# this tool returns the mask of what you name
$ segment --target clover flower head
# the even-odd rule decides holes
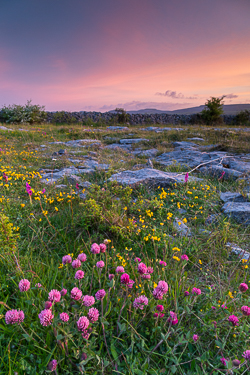
[[[87,315],[90,322],[93,323],[97,321],[99,317],[99,313],[98,309],[94,308],[90,308]]]
[[[5,316],[5,320],[6,324],[16,324],[22,323],[25,317],[25,316],[22,310],[18,311],[19,310],[10,310],[6,312]]]
[[[103,261],[99,261],[96,263],[96,267],[101,269],[102,268],[106,265],[105,264]]]
[[[196,334],[194,334],[193,337],[194,342],[197,342],[199,338],[200,337]]]
[[[81,280],[80,279],[84,278],[84,272],[81,270],[77,270],[79,271],[76,271],[75,275],[75,279]]]
[[[113,274],[109,274],[108,278],[109,276],[109,280],[111,280],[116,276]]]
[[[106,293],[104,289],[101,289],[100,291],[99,289],[95,295],[95,297],[97,300],[101,300],[105,297]]]
[[[147,269],[147,273],[150,274],[152,274],[154,270],[153,269],[152,267],[148,267]]]
[[[140,277],[142,277],[142,279],[148,280],[152,277],[151,276],[150,274],[144,274]]]
[[[194,287],[192,290],[192,294],[199,295],[201,294],[201,290],[197,288]]]
[[[55,302],[55,303],[59,302],[61,298],[61,294],[58,290],[54,289],[50,291],[48,296],[48,300],[51,302]]]
[[[30,288],[30,284],[29,280],[25,279],[22,279],[19,283],[19,289],[21,292],[28,291]]]
[[[227,366],[227,359],[223,357],[221,358],[220,359],[221,363],[225,366]]]
[[[128,288],[130,288],[130,290],[133,286],[135,282],[136,281],[134,281],[131,279],[130,279],[128,284]]]
[[[241,283],[239,287],[239,290],[242,292],[246,292],[244,291],[248,290],[248,285],[244,283]]]
[[[142,260],[138,257],[137,257],[133,260],[136,262],[140,263],[141,261]]]
[[[141,274],[146,274],[147,272],[147,266],[143,263],[142,262],[138,264],[138,272]]]
[[[153,292],[153,297],[157,300],[162,300],[163,298],[164,293],[162,293],[162,291],[157,288],[159,287],[156,287]]]
[[[92,306],[95,302],[95,298],[92,296],[86,295],[82,297],[82,302],[84,306],[88,307]]]
[[[82,331],[82,332],[87,329],[89,325],[89,321],[87,317],[86,316],[82,316],[82,318],[81,316],[77,322],[77,325],[78,331]]]
[[[133,305],[136,309],[140,308],[139,309],[143,310],[144,306],[148,305],[148,298],[144,295],[142,295],[137,298],[136,297],[133,303]]]
[[[162,312],[164,310],[164,306],[162,305],[157,305],[156,308],[157,311]]]
[[[60,293],[62,297],[66,295],[67,294],[67,290],[63,288],[60,292]]]
[[[81,266],[81,261],[79,259],[75,259],[74,261],[73,259],[72,266],[74,269],[82,267]]]
[[[238,359],[234,359],[232,362],[233,366],[238,367],[239,367],[241,363]]]
[[[82,337],[87,340],[89,339],[90,333],[89,335],[88,330],[84,330],[82,333]]]
[[[158,290],[160,290],[163,294],[164,292],[164,294],[168,292],[168,286],[167,282],[161,280],[161,281],[158,282],[158,287],[157,285]]]
[[[100,247],[100,251],[101,253],[105,253],[107,247],[106,246],[104,243],[102,243],[98,246]]]
[[[127,284],[125,285],[129,284],[130,278],[130,276],[126,273],[125,273],[121,275],[121,283],[123,284]]]
[[[159,264],[164,267],[168,265],[167,264],[165,261],[159,261]]]
[[[154,317],[158,317],[160,315],[158,313],[154,313],[153,316]]]
[[[41,325],[44,326],[48,326],[52,324],[52,319],[53,321],[54,316],[51,311],[50,309],[45,309],[43,310],[42,310],[38,316],[40,320]]]
[[[187,255],[186,254],[182,254],[184,255],[181,255],[181,260],[185,260],[188,261],[189,259]]]
[[[178,322],[177,314],[175,312],[171,311],[170,312],[170,316],[167,321],[172,325],[176,325]]]
[[[45,307],[45,309],[50,309],[52,307],[52,303],[50,301],[46,301],[44,305]]]
[[[49,362],[48,367],[49,370],[51,371],[55,371],[57,367],[57,360],[53,359],[53,360]]]
[[[187,291],[185,291],[184,294],[185,297],[189,296],[191,294]]]
[[[91,252],[94,254],[99,254],[100,252],[100,247],[97,243],[93,243],[91,246]]]
[[[80,253],[77,258],[79,260],[82,262],[85,262],[87,259],[87,257],[85,253]]]
[[[62,264],[65,264],[63,265],[70,263],[72,263],[72,259],[70,255],[66,255],[62,257]]]
[[[250,307],[246,306],[242,306],[241,308],[241,312],[242,310],[243,315],[248,316],[250,315]]]
[[[238,326],[239,324],[239,320],[235,315],[231,315],[228,317],[228,321],[232,323],[233,326]]]
[[[124,273],[124,267],[120,266],[117,267],[115,272],[118,273]]]
[[[71,298],[77,301],[77,300],[81,299],[82,295],[82,291],[76,287],[74,287],[71,291]]]
[[[42,286],[42,284],[38,283],[34,285],[36,286],[34,287],[41,288]]]
[[[67,313],[63,312],[60,314],[60,319],[64,322],[68,322],[69,318],[69,315]]]
[[[250,360],[250,350],[246,350],[243,354],[244,355],[242,355],[245,359]]]

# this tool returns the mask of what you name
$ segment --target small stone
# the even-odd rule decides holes
[[[172,143],[175,148],[179,147],[183,148],[198,147],[198,145],[192,142],[180,141],[181,142],[177,141]]]
[[[191,138],[186,138],[189,140],[194,141],[198,141],[202,142],[205,140],[203,138],[195,137]]]
[[[239,202],[227,202],[229,203],[225,203],[221,210],[230,218],[232,218],[237,222],[241,224],[248,225],[250,225],[250,202],[243,202],[245,203]]]
[[[148,159],[146,165],[148,166],[146,167],[153,168],[153,164],[151,160],[152,159]]]
[[[61,184],[57,185],[55,185],[55,188],[59,189],[63,189],[67,188],[67,185]]]
[[[226,247],[229,247],[231,250],[231,252],[239,256],[240,259],[243,259],[248,261],[250,258],[250,253],[248,251],[244,250],[241,248],[236,244],[228,242],[227,244],[226,242]]]
[[[190,228],[181,220],[177,218],[176,217],[173,223],[173,226],[181,236],[188,236],[188,237],[192,236]]]
[[[131,139],[121,139],[120,142],[122,144],[132,144],[142,142],[149,141],[148,139],[140,138],[133,138]]]
[[[129,130],[129,128],[128,127],[118,126],[110,126],[106,129],[109,130]]]
[[[67,150],[65,149],[60,149],[58,152],[59,155],[62,155],[67,154]]]
[[[220,198],[224,203],[231,202],[246,202],[247,200],[246,198],[239,193],[235,192],[225,192],[220,194]]]

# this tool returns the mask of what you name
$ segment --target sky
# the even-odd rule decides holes
[[[29,99],[34,104],[44,105],[47,111],[107,111],[120,107],[126,110],[137,110],[147,108],[154,108],[164,110],[172,110],[202,105],[212,96],[218,97],[225,95],[225,104],[250,103],[250,0],[77,0],[0,0],[0,105],[25,104]]]

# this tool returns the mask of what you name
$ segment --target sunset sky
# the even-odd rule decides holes
[[[130,110],[152,108],[171,110],[202,105],[209,97],[227,95],[225,104],[250,103],[250,0],[79,0],[0,0],[0,106],[12,104],[25,104],[30,98],[34,104],[45,105],[46,110],[89,111],[106,111],[120,107]]]

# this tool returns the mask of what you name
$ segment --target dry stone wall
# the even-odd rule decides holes
[[[165,124],[163,125],[171,124],[178,125],[194,124],[200,121],[199,114],[186,115],[170,114],[127,114],[127,123],[131,125],[159,124]],[[88,122],[93,121],[94,123],[98,122],[109,123],[116,122],[117,116],[116,114],[108,112],[103,113],[99,112],[90,112],[83,111],[79,112],[47,112],[47,122],[55,122],[62,123],[67,122]],[[225,124],[232,125],[234,124],[235,116],[233,115],[223,115],[222,118]]]

